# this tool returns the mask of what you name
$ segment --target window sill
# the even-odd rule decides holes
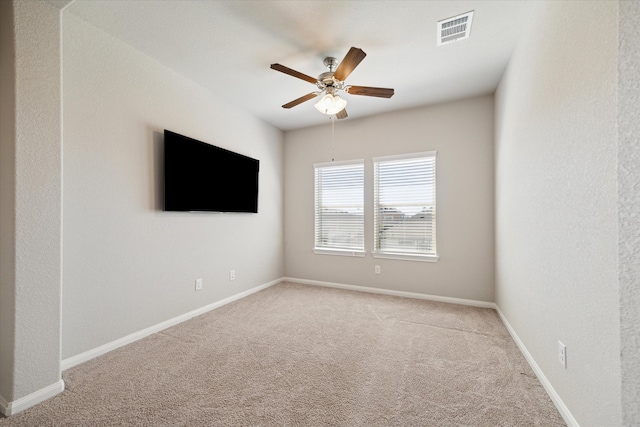
[[[314,248],[313,251],[315,254],[328,255],[351,256],[349,257],[363,257],[367,254],[365,251],[349,250],[334,249],[320,248]]]
[[[435,255],[427,255],[411,254],[389,253],[379,253],[373,252],[372,254],[374,258],[381,258],[401,260],[406,260],[426,262],[436,262],[439,260],[439,256]]]

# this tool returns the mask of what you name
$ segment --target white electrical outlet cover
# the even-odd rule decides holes
[[[566,369],[567,366],[566,347],[561,341],[558,341],[558,349],[559,361],[562,366]]]

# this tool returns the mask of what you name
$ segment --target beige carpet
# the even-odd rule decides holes
[[[114,351],[64,372],[66,391],[52,399],[9,418],[0,420],[0,426],[391,426],[555,426],[566,425],[494,310],[286,283],[282,283]]]

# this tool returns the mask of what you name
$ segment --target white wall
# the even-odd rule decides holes
[[[283,276],[283,137],[280,131],[231,106],[227,102],[67,12],[63,12],[64,164],[64,274],[62,323],[63,358],[68,358],[195,309],[276,279]],[[162,211],[162,133],[165,128],[260,160],[259,214],[167,213]],[[194,280],[203,278],[204,290],[195,292]],[[227,272],[236,270],[236,280],[230,283]]]
[[[618,116],[618,234],[621,317],[621,360],[623,424],[627,426],[640,426],[640,338],[640,292],[638,292],[640,281],[640,124],[638,118],[640,102],[640,41],[637,30],[640,25],[640,2],[619,1],[619,7]]]
[[[314,210],[314,163],[331,161],[331,121],[325,125],[285,133],[285,272],[288,277],[492,302],[494,297],[493,158],[493,96],[484,96],[471,99],[376,116],[358,120],[348,119],[335,122],[335,160],[365,159],[365,248],[369,254],[363,258],[313,254]],[[437,245],[440,258],[436,263],[373,258],[370,253],[373,246],[373,216],[372,157],[437,150]],[[382,275],[374,275],[375,264],[381,266]]]
[[[2,173],[0,177],[0,226],[2,243],[0,249],[0,411],[9,414],[19,409],[15,401],[48,387],[51,395],[62,390],[60,370],[61,223],[61,175],[60,26],[58,9],[45,2],[5,1],[0,7],[0,18],[2,51],[0,120],[2,130],[0,134],[0,152]]]
[[[616,124],[617,2],[596,1],[592,2],[544,2],[530,30],[517,47],[496,95],[496,302],[515,331],[579,424],[583,426],[613,426],[621,423],[620,366],[620,344],[617,260]],[[567,346],[567,370],[558,363],[558,339]]]

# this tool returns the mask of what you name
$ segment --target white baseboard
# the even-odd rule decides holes
[[[118,348],[131,343],[185,321],[194,317],[205,313],[252,294],[272,286],[283,281],[283,277],[258,286],[224,299],[205,306],[152,326],[126,336],[98,347],[79,354],[66,359],[62,360],[61,365],[62,371],[85,362]]]
[[[550,397],[566,423],[571,427],[579,427],[578,423],[560,397],[544,374],[541,369],[537,364],[535,360],[508,321],[497,305],[496,306],[496,310],[500,318],[527,361]]]
[[[0,395],[0,411],[4,416],[9,417],[46,400],[64,391],[64,380],[59,380],[59,381],[26,396],[11,402],[6,402]]]
[[[448,297],[394,290],[367,287],[328,282],[295,278],[285,277],[283,281],[293,282],[302,284],[327,287],[343,289],[364,292],[418,299],[464,305],[485,308],[496,309],[495,303],[475,300]]]

